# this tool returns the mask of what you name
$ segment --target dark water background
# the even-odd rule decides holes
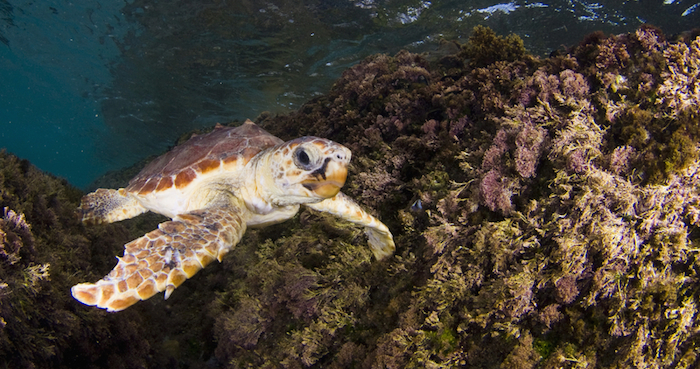
[[[373,53],[393,54],[402,49],[418,52],[435,51],[441,39],[466,41],[474,25],[487,25],[500,34],[517,33],[531,52],[541,55],[579,42],[585,34],[598,30],[615,34],[632,31],[645,22],[660,27],[668,36],[700,26],[700,4],[698,0],[616,1],[585,2],[569,0],[500,2],[493,0],[467,1],[368,0],[264,1],[139,1],[30,1],[0,0],[0,146],[77,186],[84,187],[105,172],[122,168],[168,148],[179,135],[195,128],[258,116],[261,112],[284,113],[298,108],[302,103],[328,90],[342,71]]]

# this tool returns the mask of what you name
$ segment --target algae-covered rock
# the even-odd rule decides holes
[[[114,264],[113,254],[130,238],[129,230],[122,225],[87,228],[80,225],[74,213],[82,193],[65,182],[40,172],[28,162],[17,158],[4,152],[0,152],[0,267],[0,368],[98,367],[105,368],[145,367],[149,364],[168,361],[163,355],[153,351],[159,344],[149,332],[151,328],[144,320],[142,311],[127,312],[123,315],[111,315],[86,309],[70,297],[70,287],[88,275],[93,278]]]
[[[255,345],[218,351],[218,357],[239,367],[245,365],[300,367],[691,367],[698,364],[695,352],[699,327],[694,320],[698,303],[696,250],[698,219],[698,108],[691,93],[700,89],[696,75],[698,38],[668,42],[658,29],[643,26],[636,33],[616,36],[593,35],[580,44],[543,60],[524,53],[514,35],[504,39],[480,27],[461,53],[438,59],[402,52],[394,56],[376,55],[345,72],[329,93],[303,106],[297,113],[264,120],[263,125],[277,135],[320,135],[341,141],[353,149],[354,157],[346,191],[377,212],[395,233],[398,247],[395,259],[384,263],[369,263],[365,252],[350,235],[327,236],[325,232],[307,231],[308,242],[294,238],[271,238],[277,253],[258,253],[254,266],[278,260],[280,252],[303,256],[291,259],[300,275],[310,274],[314,283],[300,286],[312,307],[303,317],[289,310],[282,314],[271,306],[289,305],[269,302],[269,293],[248,283],[227,291],[232,309],[222,315],[241,318],[237,308],[256,301],[254,315],[244,321],[269,322],[256,325]],[[289,279],[266,267],[247,277],[278,285]],[[234,328],[219,331],[220,342],[236,333]],[[304,264],[306,254],[314,254],[312,264]],[[357,291],[351,295],[338,295],[344,290]]]

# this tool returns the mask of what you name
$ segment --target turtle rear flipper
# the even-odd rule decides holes
[[[141,300],[147,299],[159,292],[165,291],[165,299],[169,297],[173,290],[215,259],[220,260],[239,241],[245,230],[246,226],[239,209],[232,209],[232,206],[222,206],[193,211],[177,216],[171,221],[161,223],[157,229],[125,245],[124,255],[112,271],[101,280],[93,284],[87,283],[75,285],[71,290],[73,297],[85,304],[105,308],[109,311],[120,311]]]
[[[99,189],[91,193],[84,196],[81,200],[81,204],[77,211],[78,215],[84,224],[91,224],[110,223],[134,217],[147,211],[135,198],[122,188],[118,190],[110,189]]]

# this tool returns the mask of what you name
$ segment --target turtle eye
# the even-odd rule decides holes
[[[295,152],[295,156],[294,156],[296,164],[303,169],[308,170],[312,169],[311,168],[311,160],[308,154],[304,149],[300,148]]]

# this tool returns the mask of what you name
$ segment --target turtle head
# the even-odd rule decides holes
[[[264,164],[257,169],[265,171],[258,178],[266,183],[262,184],[269,193],[271,201],[278,205],[313,203],[335,196],[344,184],[347,176],[347,166],[352,155],[348,148],[329,140],[315,137],[302,137],[274,147],[268,154]]]

